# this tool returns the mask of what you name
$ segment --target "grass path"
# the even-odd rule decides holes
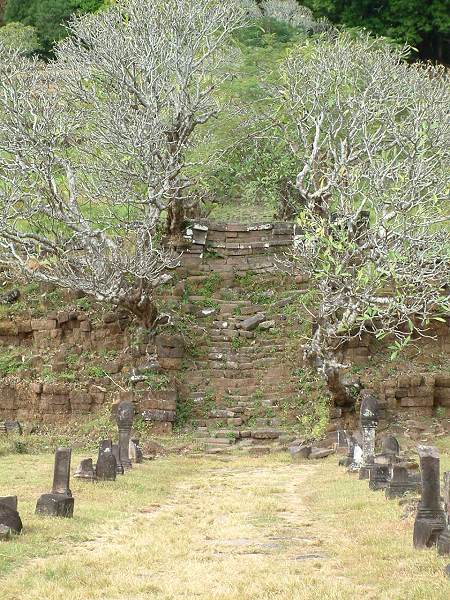
[[[367,491],[367,483],[358,481],[339,470],[334,459],[326,462],[291,465],[285,455],[257,459],[234,457],[229,460],[194,459],[175,457],[140,466],[117,482],[90,486],[76,482],[72,485],[76,501],[76,517],[72,522],[42,520],[23,513],[32,530],[13,543],[19,554],[26,537],[43,535],[37,531],[49,524],[47,543],[54,544],[49,554],[30,544],[26,553],[16,557],[16,567],[0,580],[1,600],[89,600],[93,599],[124,600],[192,600],[342,600],[360,598],[395,600],[449,599],[450,583],[442,575],[443,560],[434,551],[416,552],[411,549],[412,523],[399,519],[400,510],[397,504],[387,502],[382,495]],[[83,523],[90,513],[91,519],[88,527]]]

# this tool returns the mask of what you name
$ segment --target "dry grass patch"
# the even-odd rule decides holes
[[[396,502],[387,502],[381,493],[368,492],[366,482],[359,482],[338,469],[335,457],[326,462],[291,465],[286,455],[257,458],[234,457],[229,461],[173,456],[140,466],[115,483],[91,485],[74,482],[73,489],[76,500],[75,518],[71,521],[38,519],[32,513],[37,496],[47,490],[51,476],[51,457],[13,457],[0,459],[0,486],[18,490],[26,530],[14,543],[0,546],[0,566],[3,570],[2,600],[98,600],[139,600],[143,599],[168,600],[349,600],[358,597],[395,600],[447,599],[450,585],[442,574],[443,559],[438,558],[435,551],[419,552],[412,551],[412,522],[399,520],[401,510]],[[29,475],[14,480],[14,475],[21,472]]]

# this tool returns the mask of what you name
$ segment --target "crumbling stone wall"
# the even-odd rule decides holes
[[[266,223],[240,224],[197,221],[187,228],[185,243],[177,249],[183,251],[179,275],[192,281],[203,279],[212,272],[221,275],[225,287],[236,274],[276,272],[277,256],[289,251],[296,233],[294,223]],[[94,321],[83,311],[59,311],[34,319],[17,317],[0,321],[0,348],[12,346],[34,350],[33,366],[37,371],[48,348],[55,354],[54,373],[64,369],[64,361],[59,362],[58,353],[67,347],[76,346],[91,350],[122,350],[132,345],[127,320],[117,313],[108,313],[99,321]],[[24,420],[61,421],[68,416],[93,412],[103,405],[117,401],[120,396],[118,389],[109,380],[71,383],[42,383],[24,372],[21,382],[0,381],[0,419],[15,418]],[[383,406],[392,413],[430,415],[438,406],[450,413],[450,375],[444,372],[428,373],[421,372],[388,378],[381,383],[362,382],[365,387],[377,393]],[[175,389],[153,391],[143,382],[135,382],[133,400],[144,417],[158,424],[162,431],[169,431],[175,419],[177,396]],[[266,349],[261,348],[256,361],[245,357],[245,347],[241,352],[243,358],[236,370],[245,372],[252,381],[261,377],[262,368],[264,382],[272,384],[282,381],[288,394],[289,383],[287,373],[280,371],[273,342]],[[213,344],[225,337],[244,335],[249,338],[253,332],[237,332],[238,322],[261,308],[250,306],[239,306],[240,317],[233,313],[234,304],[224,300],[219,306],[217,322],[209,333]],[[185,351],[183,337],[162,333],[154,339],[154,351],[163,372],[175,373],[181,368]],[[450,356],[450,320],[435,325],[436,340],[422,341],[420,359],[426,366],[435,350]],[[344,362],[366,366],[373,351],[369,337],[359,340],[351,340],[344,352]],[[207,356],[205,370],[215,373],[218,368],[226,389],[234,387],[225,375],[233,378],[236,374],[227,368],[226,352],[221,347],[222,363],[214,351]],[[211,411],[237,422],[242,415],[219,402]],[[131,369],[132,363],[126,365],[112,359],[104,370],[114,376]],[[197,368],[185,377],[191,385],[200,385],[202,377]],[[133,347],[132,356],[137,364],[148,349],[148,345]],[[308,286],[308,280],[298,275],[296,281],[300,290]],[[218,334],[219,320],[226,317],[227,328]],[[196,390],[193,399],[202,396],[202,390]],[[252,390],[248,380],[245,392]],[[235,385],[245,385],[241,379]]]
[[[450,415],[450,373],[439,372],[435,374],[426,373],[422,374],[402,375],[395,378],[388,379],[381,383],[377,391],[381,400],[391,414],[406,414],[412,416],[416,415],[427,416],[432,416],[434,408],[441,407]]]
[[[108,376],[129,379],[132,370],[152,347],[157,363],[158,371],[174,372],[180,368],[184,354],[184,342],[180,335],[158,334],[150,346],[147,342],[141,346],[132,343],[130,332],[121,314],[107,313],[100,322],[94,322],[83,312],[62,312],[50,313],[44,318],[34,319],[12,318],[0,322],[0,350],[15,347],[30,356],[29,367],[0,382],[0,421],[12,418],[25,421],[39,421],[52,423],[64,421],[68,416],[84,415],[96,411],[103,406],[118,401],[120,388],[115,385]],[[39,381],[40,370],[51,352],[52,360],[51,368],[55,378],[68,367],[64,358],[72,349],[77,348],[84,350],[103,351],[128,349],[125,359],[105,359],[101,366],[106,375],[97,379],[71,382],[58,381],[46,382]],[[176,402],[176,393],[174,389],[151,392],[144,381],[132,384],[137,392],[136,408],[140,412],[147,411],[144,418],[159,423],[165,423],[162,430],[169,431],[175,418]]]
[[[207,221],[195,221],[186,229],[185,244],[177,248],[184,253],[181,258],[182,267],[186,274],[202,274],[214,271],[221,274],[228,273],[235,273],[240,274],[249,271],[260,273],[274,270],[276,255],[284,252],[292,246],[295,230],[295,224],[285,222],[245,224],[239,223],[214,223]]]
[[[0,346],[32,346],[38,349],[53,348],[65,343],[73,345],[80,344],[85,348],[122,349],[127,342],[126,322],[122,320],[119,315],[112,313],[105,315],[102,323],[93,324],[89,317],[84,312],[72,312],[62,311],[49,314],[42,318],[35,319],[25,318],[10,318],[0,322]]]

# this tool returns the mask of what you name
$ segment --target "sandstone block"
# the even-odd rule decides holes
[[[57,328],[57,320],[55,319],[34,319],[32,320],[31,321],[31,327],[33,331],[39,331],[52,330]]]

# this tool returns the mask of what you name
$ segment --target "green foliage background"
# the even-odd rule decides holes
[[[335,23],[342,24],[349,27],[364,27],[376,34],[393,39],[398,42],[405,42],[418,48],[420,57],[424,59],[433,59],[450,63],[450,8],[447,0],[302,0],[302,4],[312,9],[316,17],[326,17]]]
[[[66,32],[64,25],[69,19],[72,13],[79,11],[84,13],[89,12],[93,12],[105,4],[104,0],[8,0],[5,9],[4,19],[6,23],[18,22],[35,27],[39,39],[41,50],[44,55],[50,55],[54,42],[64,37]]]

